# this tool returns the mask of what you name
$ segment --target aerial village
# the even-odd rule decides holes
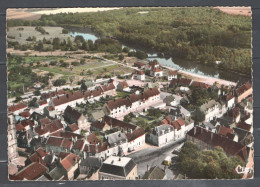
[[[208,83],[202,82],[185,77],[179,72],[160,65],[156,60],[137,61],[132,65],[135,69],[130,75],[122,78],[115,77],[99,80],[92,80],[91,84],[87,85],[83,82],[72,89],[71,85],[53,86],[51,79],[47,89],[37,96],[33,96],[27,93],[22,96],[23,100],[18,103],[8,102],[8,138],[9,180],[37,180],[41,181],[60,180],[101,180],[174,179],[187,179],[186,173],[181,173],[174,163],[185,142],[191,142],[201,150],[211,150],[217,147],[223,149],[226,155],[236,157],[247,166],[252,165],[253,151],[253,129],[252,125],[253,119],[252,86],[250,82],[239,82],[235,85],[226,84],[218,82]],[[208,100],[196,108],[196,100],[209,95],[214,99]],[[243,167],[238,165],[237,172],[243,173]],[[249,178],[250,172],[240,177]]]

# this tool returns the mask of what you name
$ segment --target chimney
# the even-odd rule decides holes
[[[194,135],[196,135],[197,126],[195,126],[194,129]]]
[[[84,150],[83,157],[85,160],[87,156],[85,151]]]

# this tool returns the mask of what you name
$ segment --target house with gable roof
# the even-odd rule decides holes
[[[144,81],[145,79],[145,73],[142,71],[137,71],[139,70],[135,71],[131,76],[131,79],[136,79],[137,80]]]
[[[169,71],[168,74],[168,81],[171,81],[173,79],[177,79],[177,71]]]
[[[102,180],[135,180],[137,177],[138,176],[137,171],[137,166],[135,162],[134,162],[132,158],[126,157],[111,156],[106,160],[103,163],[98,173],[99,175],[99,179]]]
[[[236,103],[239,103],[244,99],[251,95],[252,95],[253,90],[252,89],[252,85],[248,82],[244,84],[239,87],[235,90],[236,98]]]
[[[78,110],[73,109],[71,106],[67,106],[64,112],[64,117],[65,121],[69,123],[70,124],[76,123],[80,129],[88,130],[89,132],[90,128],[90,125],[85,116],[77,111]]]

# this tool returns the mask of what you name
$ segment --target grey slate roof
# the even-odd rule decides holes
[[[234,127],[233,129],[235,134],[238,136],[238,142],[242,144],[246,145],[250,144],[253,140],[253,136],[251,132],[246,131],[246,130]]]
[[[100,110],[96,111],[91,114],[93,118],[95,121],[105,116],[105,114],[103,110]]]
[[[81,161],[80,166],[92,167],[99,168],[100,168],[101,164],[99,158],[93,157],[87,157],[87,158]]]
[[[126,166],[124,167],[118,166],[110,164],[103,163],[99,171],[100,172],[111,174],[123,177],[126,177],[132,170],[136,165],[132,159],[126,164]]]
[[[155,127],[155,131],[157,131],[159,137],[160,136],[162,135],[162,131],[164,131],[164,135],[167,131],[168,132],[169,127],[171,131],[173,131],[173,127],[167,124],[165,124]]]
[[[120,144],[120,142],[126,142],[127,140],[127,136],[123,133],[121,131],[117,131],[119,132],[116,132],[107,136],[107,140],[110,146],[114,146],[114,144]]]
[[[205,126],[210,128],[211,129],[216,129],[216,128],[212,123],[208,122],[203,122],[202,124]]]
[[[145,172],[144,177],[143,175],[142,179],[155,179],[159,180],[157,179],[162,179],[164,178],[166,174],[165,173],[162,169],[157,166],[152,167],[150,170],[149,170]]]
[[[215,105],[217,105],[220,109],[220,103],[215,101],[216,100],[210,100],[210,101],[202,105],[201,105],[200,109],[202,112],[206,112],[206,110],[214,106]]]

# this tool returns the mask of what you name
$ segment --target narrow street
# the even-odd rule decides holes
[[[167,144],[162,147],[152,147],[133,153],[128,155],[128,157],[130,157],[134,160],[137,165],[138,175],[142,177],[147,170],[148,166],[150,168],[155,166],[159,166],[162,169],[164,169],[163,160],[164,160],[166,156],[173,156],[172,152],[180,146],[185,140],[186,139],[179,139],[181,140],[171,142]],[[178,170],[176,169],[171,169],[171,170],[166,167],[165,169],[168,179],[173,179],[177,174],[178,176]]]

